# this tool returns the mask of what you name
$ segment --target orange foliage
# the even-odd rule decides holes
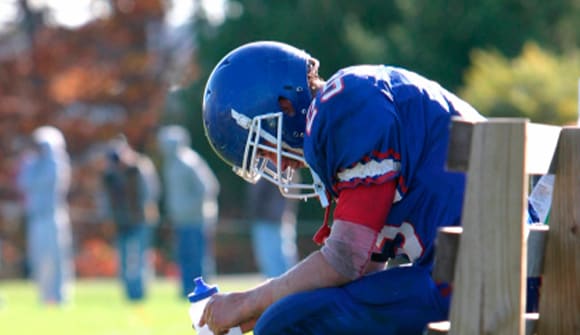
[[[116,80],[112,76],[110,72],[97,66],[89,67],[77,66],[75,67],[71,66],[49,79],[48,87],[49,93],[57,102],[64,105],[72,103],[79,100],[88,101],[98,101],[99,95],[113,91]]]
[[[75,266],[77,277],[112,277],[117,275],[118,265],[119,267],[117,253],[114,247],[110,245],[105,241],[101,239],[93,238],[83,242],[78,253],[75,255]]]
[[[27,137],[36,127],[47,124],[54,125],[63,131],[71,157],[74,180],[72,184],[70,202],[71,209],[89,214],[77,215],[73,213],[73,230],[82,231],[88,220],[95,220],[94,194],[100,181],[99,171],[90,166],[95,146],[111,138],[120,132],[124,132],[133,146],[138,149],[146,149],[159,120],[165,98],[166,84],[162,81],[161,68],[156,64],[161,56],[154,53],[160,48],[150,48],[150,39],[147,35],[151,26],[161,26],[164,12],[163,0],[115,0],[112,16],[91,23],[75,30],[54,27],[40,26],[34,35],[32,46],[17,56],[9,59],[0,59],[0,182],[0,201],[18,201],[19,195],[15,186],[14,177],[20,154],[27,145]],[[76,262],[81,275],[101,275],[114,273],[114,257],[105,242],[89,239],[85,242],[80,242],[82,248]]]

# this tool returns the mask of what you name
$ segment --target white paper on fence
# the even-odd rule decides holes
[[[555,177],[552,173],[541,176],[541,177],[533,188],[529,198],[530,203],[536,211],[539,217],[541,223],[545,223],[551,207],[552,197]]]

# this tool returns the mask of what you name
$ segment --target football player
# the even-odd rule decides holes
[[[457,118],[473,121],[485,120],[474,108],[435,82],[404,68],[381,65],[352,66],[342,69],[325,81],[318,74],[319,62],[304,51],[283,43],[267,41],[246,44],[230,52],[216,65],[208,80],[204,93],[203,120],[207,137],[218,155],[233,167],[234,171],[251,183],[262,177],[278,185],[283,194],[292,198],[317,197],[326,208],[325,221],[313,239],[322,246],[286,273],[247,291],[215,295],[208,304],[200,321],[218,334],[224,334],[232,326],[241,325],[244,332],[253,329],[255,334],[421,334],[428,322],[447,319],[449,309],[449,289],[443,284],[435,283],[430,276],[437,228],[441,226],[459,225],[465,185],[465,174],[446,171],[444,167],[451,120]],[[293,184],[290,176],[303,166],[311,171],[313,183]],[[385,267],[387,260],[406,257],[411,266]],[[332,213],[332,230],[328,223]]]

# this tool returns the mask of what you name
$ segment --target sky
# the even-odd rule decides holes
[[[72,28],[85,24],[93,18],[106,15],[108,8],[105,1],[101,0],[28,0],[31,7],[35,8],[48,7],[53,11],[55,23],[64,26]],[[167,23],[172,26],[176,26],[186,22],[191,14],[193,6],[193,0],[171,0],[174,4],[173,8],[168,14],[167,19]],[[17,0],[0,0],[0,29],[7,23],[15,20],[18,13],[17,8]],[[202,0],[202,4],[208,12],[209,16],[216,22],[220,22],[224,17],[223,8],[226,0]]]

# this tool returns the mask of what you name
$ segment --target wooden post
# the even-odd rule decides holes
[[[556,174],[551,214],[549,223],[550,229],[546,245],[542,288],[539,307],[540,315],[538,322],[538,334],[580,334],[580,128],[564,128],[561,133],[555,157],[554,169]]]
[[[459,251],[454,279],[454,289],[450,320],[451,324],[450,334],[471,334],[524,335],[524,301],[526,265],[524,261],[524,214],[526,209],[527,179],[525,161],[527,119],[491,119],[487,122],[476,124],[473,131],[462,223],[463,231],[459,246]]]

